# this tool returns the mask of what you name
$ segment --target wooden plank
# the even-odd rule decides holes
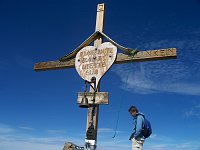
[[[109,42],[106,42],[98,46],[97,48],[93,46],[87,46],[80,50],[77,54],[75,60],[75,66],[76,70],[81,77],[85,80],[90,81],[94,76],[96,79],[96,85],[98,85],[98,83],[100,80],[104,75],[110,68],[112,66],[116,59],[117,53],[117,47],[113,45],[113,44]]]
[[[86,138],[85,140],[86,144],[88,143],[92,146],[91,149],[96,149],[97,137],[98,123],[99,109],[99,105],[94,106],[96,107],[89,107],[88,110],[87,120],[86,131]],[[96,24],[96,26],[95,31],[99,31],[103,32],[104,26],[104,21],[105,5],[103,2],[102,4],[98,4],[97,7]],[[102,43],[103,38],[101,37],[100,37],[94,41],[94,46],[97,47]],[[92,138],[88,136],[88,132],[92,125],[93,127],[94,125],[94,131],[93,129],[94,135]],[[97,88],[98,93],[100,90],[100,82],[98,87]],[[93,90],[94,89],[90,88],[90,92],[93,92]],[[94,84],[93,85],[94,87]]]
[[[115,64],[120,64],[134,62],[151,61],[169,59],[175,59],[177,56],[177,52],[176,48],[170,48],[166,49],[150,50],[144,51],[140,51],[133,57],[131,57],[127,55],[120,53],[117,54],[117,58],[115,62]],[[73,59],[69,61],[62,62],[58,60],[56,61],[52,61],[36,63],[34,66],[34,70],[37,71],[53,70],[62,69],[75,68],[75,59]]]
[[[104,26],[104,21],[105,9],[105,5],[103,2],[102,4],[98,4],[97,8],[96,23],[95,31],[98,31],[103,32]],[[100,37],[94,41],[94,46],[97,47],[102,43],[103,39],[104,38]]]
[[[117,59],[115,63],[116,64],[120,64],[132,62],[136,62],[149,61],[161,60],[168,59],[175,59],[177,57],[176,52],[176,48],[170,48],[166,49],[150,50],[144,51],[140,51],[135,55],[133,57],[123,54],[122,53],[117,55]]]
[[[69,61],[62,62],[58,60],[54,61],[43,62],[37,63],[34,65],[34,70],[36,71],[40,71],[53,70],[64,69],[71,68],[75,68],[75,59],[73,59]]]
[[[94,92],[86,92],[86,96],[88,99],[88,104],[104,104],[108,105],[109,101],[109,99],[108,96],[109,98],[108,92],[96,92],[95,95],[95,103],[93,103],[94,96]],[[77,103],[79,104],[81,103],[82,99],[84,96],[84,92],[79,92],[78,94]]]

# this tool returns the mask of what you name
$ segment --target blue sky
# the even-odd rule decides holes
[[[175,47],[178,51],[178,58],[174,60],[135,63],[122,65],[114,65],[104,77],[101,82],[101,91],[110,92],[110,104],[106,106],[101,106],[99,118],[98,150],[114,150],[131,149],[131,144],[128,140],[131,130],[132,121],[127,111],[130,105],[136,105],[146,116],[152,122],[153,134],[145,143],[144,150],[200,150],[200,136],[200,62],[200,0],[194,0],[125,0],[121,2],[108,0],[102,1],[77,1],[51,0],[47,1],[31,0],[0,0],[0,73],[0,150],[9,150],[13,149],[22,150],[61,150],[65,141],[71,141],[79,145],[84,145],[85,129],[87,110],[80,109],[76,103],[77,92],[83,91],[83,81],[74,69],[40,72],[34,72],[33,67],[36,62],[55,60],[73,50],[94,32],[96,16],[96,5],[105,1],[106,6],[105,25],[104,32],[110,37],[123,46],[144,50]],[[116,139],[112,139],[117,118],[117,114],[121,104],[122,103]]]

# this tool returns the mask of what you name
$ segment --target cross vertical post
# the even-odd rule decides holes
[[[86,144],[86,148],[87,146],[90,150],[94,150],[96,149],[97,139],[98,120],[99,106],[100,105],[95,105],[88,108],[87,122],[86,129],[86,138],[85,140]],[[104,24],[104,19],[105,5],[103,2],[102,4],[98,4],[97,7],[96,25],[95,31],[99,31],[103,32]],[[103,39],[104,38],[100,36],[99,38],[94,41],[94,46],[97,47],[101,44],[102,44]],[[97,91],[100,92],[100,82],[96,88],[97,88]],[[88,134],[92,134],[89,132],[92,132],[93,136],[90,136],[93,138],[88,137]],[[93,90],[90,86],[90,92],[94,92],[94,88]],[[90,129],[94,129],[92,130],[94,131],[90,131]],[[93,125],[93,128],[92,127]]]

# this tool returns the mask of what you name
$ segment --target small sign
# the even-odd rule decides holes
[[[99,81],[103,76],[109,69],[113,64],[116,59],[117,53],[117,47],[113,45],[113,44],[109,42],[105,42],[98,47],[97,48],[93,46],[87,46],[80,50],[77,54],[75,60],[75,67],[78,73],[84,80],[91,81],[92,77],[95,77],[96,79],[96,84],[97,86]]]
[[[86,94],[87,99],[88,97],[88,104],[108,104],[108,92],[96,92],[94,96],[94,92],[89,92],[83,93],[85,92],[79,92],[78,95],[77,103],[80,104],[82,100],[82,99],[85,95]],[[96,101],[93,101],[94,100]]]

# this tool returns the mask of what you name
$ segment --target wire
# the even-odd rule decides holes
[[[115,130],[114,134],[112,138],[114,139],[116,136],[117,131],[118,127],[119,120],[120,118],[120,114],[123,103],[123,99],[125,98],[125,91],[124,91],[121,97],[120,105],[119,108],[117,116],[117,120],[115,128]],[[126,89],[128,84],[127,84],[130,73],[131,72],[129,72],[125,81],[125,89]]]

